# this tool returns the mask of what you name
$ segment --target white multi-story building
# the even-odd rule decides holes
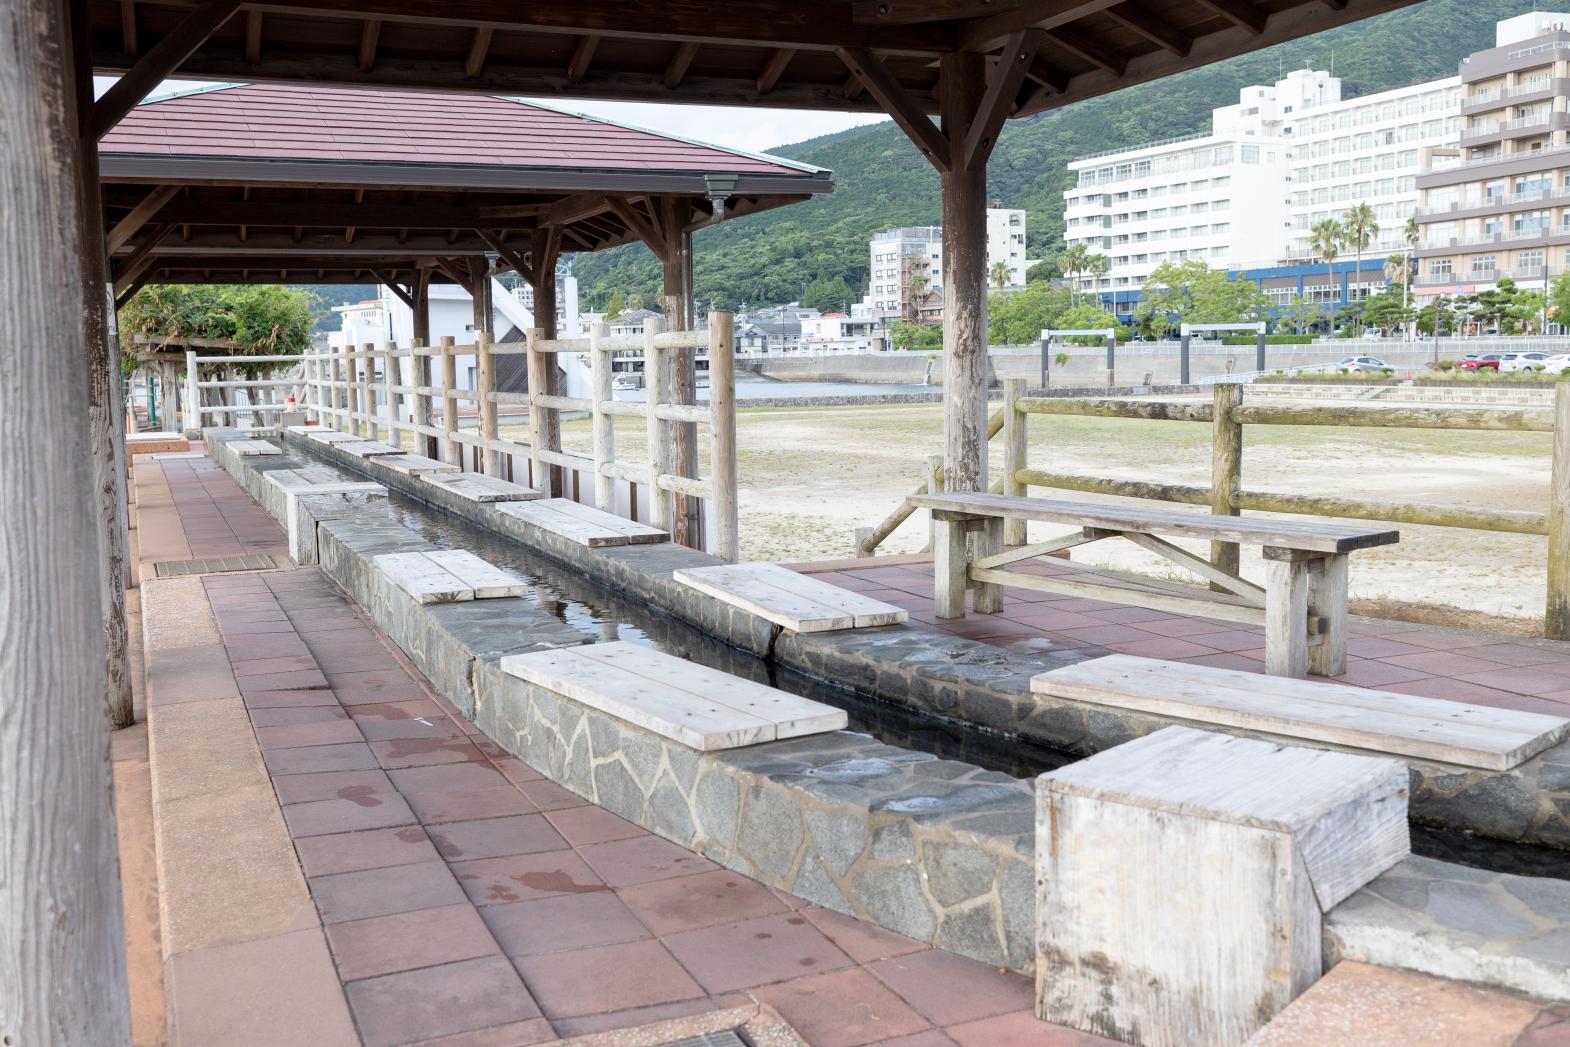
[[[1211,132],[1079,159],[1068,166],[1078,176],[1076,186],[1065,192],[1065,242],[1080,242],[1112,262],[1108,274],[1085,283],[1124,302],[1162,262],[1198,258],[1217,269],[1250,270],[1314,258],[1309,241],[1311,226],[1362,202],[1372,206],[1381,231],[1364,256],[1381,257],[1404,247],[1404,226],[1417,208],[1416,177],[1425,149],[1454,141],[1460,126],[1460,79],[1452,77],[1344,100],[1341,81],[1322,70],[1295,70],[1273,84],[1243,87],[1238,104],[1214,110]]]
[[[892,228],[876,234],[869,244],[869,291],[861,310],[853,310],[853,315],[896,317],[918,314],[928,298],[938,302],[943,284],[942,263],[942,226]],[[993,268],[1000,263],[1009,269],[1006,286],[1020,286],[1025,282],[1026,258],[1026,213],[1023,209],[987,208],[987,258],[989,283]]]

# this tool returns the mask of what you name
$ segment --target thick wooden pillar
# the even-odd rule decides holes
[[[983,56],[969,52],[957,52],[942,57],[940,101],[942,131],[949,147],[949,163],[941,175],[943,240],[945,459],[945,489],[952,491],[983,491],[987,489],[987,423],[986,400],[987,347],[986,236],[986,156],[967,164],[965,142],[987,84]]]
[[[6,347],[6,380],[0,384],[0,547],[6,550],[0,580],[0,674],[8,696],[0,734],[0,1043],[93,1045],[128,1043],[130,1031],[111,783],[106,687],[103,557],[87,553],[102,546],[106,529],[102,429],[94,433],[85,403],[84,364],[102,356],[107,300],[102,279],[86,280],[89,256],[101,278],[104,246],[97,198],[84,210],[85,189],[97,181],[82,169],[82,140],[73,84],[68,9],[60,0],[0,0],[0,38],[15,43],[0,66],[4,145],[0,149],[0,187],[6,213],[0,227],[0,343]]]
[[[691,211],[690,202],[682,198],[666,197],[660,201],[661,226],[666,247],[662,254],[664,305],[667,331],[691,331],[696,323],[692,284],[692,236],[687,227]],[[698,436],[696,423],[676,423],[671,426],[671,466],[674,473],[691,478],[698,477]],[[689,349],[671,350],[671,395],[673,403],[690,405],[697,403],[696,351]],[[676,495],[672,537],[677,543],[694,547],[702,546],[700,499]]]
[[[412,313],[412,347],[417,350],[431,347],[429,296],[430,269],[422,267],[417,272],[413,286],[414,302]],[[412,356],[408,385],[431,387],[432,372],[431,357],[417,354]],[[415,425],[429,427],[431,422],[430,399],[426,394],[415,394],[412,399],[412,420]],[[416,453],[431,458],[438,458],[438,440],[434,436],[416,433],[414,445]]]
[[[534,323],[539,339],[552,340],[559,338],[556,309],[558,288],[556,266],[560,249],[560,230],[548,228],[537,231],[533,239],[531,255],[533,265]],[[569,497],[568,477],[560,466],[546,466],[542,463],[536,470],[535,485],[547,493],[562,497]],[[561,440],[559,411],[542,412],[538,431],[542,447],[551,450],[560,450]],[[565,396],[562,372],[552,353],[544,358],[544,390],[548,395]]]

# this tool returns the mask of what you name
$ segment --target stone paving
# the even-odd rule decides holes
[[[912,621],[960,637],[1025,652],[1048,649],[1087,658],[1119,653],[1264,673],[1264,628],[1083,598],[1065,597],[1013,588],[1006,590],[1003,612],[940,621],[933,613],[933,570],[930,561],[905,556],[900,563],[882,567],[867,561],[798,566],[800,571],[909,610]],[[1511,637],[1355,617],[1349,628],[1348,671],[1336,681],[1406,694],[1566,716],[1570,716],[1570,643]],[[1054,577],[1078,573],[1071,561],[1048,560],[1010,569]]]
[[[150,654],[173,648],[185,670],[157,657],[149,661],[154,763],[206,817],[175,826],[196,850],[222,852],[230,823],[266,820],[229,796],[205,806],[199,786],[223,790],[214,773],[245,763],[243,755],[158,744],[159,718],[212,708],[243,712],[220,723],[254,752],[280,832],[274,838],[308,888],[311,920],[291,919],[270,939],[289,946],[258,950],[221,943],[195,952],[171,1001],[173,1042],[259,1042],[255,1022],[321,1020],[319,1043],[337,1042],[336,1013],[352,1018],[353,1037],[366,1044],[526,1044],[760,1001],[774,1006],[810,1045],[881,1044],[909,1047],[1107,1044],[1111,1041],[1036,1021],[1030,982],[843,916],[749,880],[579,799],[491,743],[430,687],[402,654],[315,568],[156,581],[149,586]],[[187,546],[185,558],[277,553],[284,539],[276,524],[215,466],[199,460],[160,462],[183,537],[140,538],[144,550]],[[1512,1040],[1427,1040],[1404,1031],[1431,1018],[1390,1006],[1363,1013],[1355,1027],[1371,1043],[1563,1043],[1564,1012],[1484,992],[1478,1020],[1500,1030],[1521,1017]],[[249,867],[217,854],[208,889],[246,891]],[[199,1035],[189,1030],[237,1028],[220,1017],[176,1013],[180,1008],[246,1011],[248,1036]],[[173,950],[203,918],[165,895],[165,920],[175,917]],[[286,992],[290,979],[337,982],[334,1000]],[[1385,970],[1348,964],[1340,979],[1384,987]],[[185,780],[174,772],[177,757],[212,756],[212,767]],[[301,934],[324,937],[331,967],[318,964]],[[256,999],[245,999],[241,985],[269,987]],[[1296,1012],[1311,1016],[1318,1005],[1306,996]],[[1307,1037],[1261,1042],[1318,1044]]]

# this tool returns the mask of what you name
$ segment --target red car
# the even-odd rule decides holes
[[[1473,370],[1491,369],[1497,372],[1501,361],[1501,353],[1485,353],[1484,354],[1470,355],[1457,363],[1458,368]]]

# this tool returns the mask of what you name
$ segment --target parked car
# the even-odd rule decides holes
[[[1338,369],[1354,373],[1377,373],[1392,370],[1386,363],[1377,357],[1367,356],[1349,356],[1342,359],[1338,365]]]
[[[1551,374],[1560,374],[1570,367],[1570,353],[1547,355],[1541,362],[1539,370]]]
[[[1543,362],[1548,358],[1548,354],[1538,352],[1505,353],[1497,369],[1502,373],[1512,373],[1533,372],[1542,368]]]
[[[1502,354],[1496,353],[1484,353],[1480,354],[1470,354],[1456,363],[1459,368],[1477,371],[1487,369],[1498,371],[1502,358]]]
[[[1378,328],[1370,328],[1364,332],[1362,336],[1364,339],[1377,340],[1384,338],[1384,334],[1382,330]]]

